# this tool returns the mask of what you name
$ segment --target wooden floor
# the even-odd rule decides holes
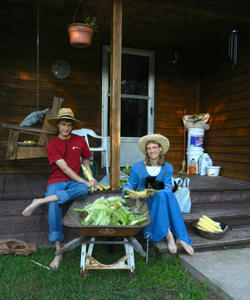
[[[190,186],[192,205],[191,213],[183,215],[189,234],[193,241],[193,245],[196,250],[213,249],[224,246],[235,246],[250,245],[250,181],[238,180],[220,176],[212,177],[195,175],[188,177],[191,179]],[[48,245],[48,227],[46,218],[47,212],[47,206],[40,207],[29,217],[23,217],[21,212],[34,198],[43,197],[46,187],[49,174],[29,174],[0,174],[0,239],[11,238],[15,238],[30,242],[35,243],[39,246]],[[203,213],[218,221],[226,223],[232,226],[232,230],[221,240],[209,240],[202,238],[196,233],[192,227],[192,223],[196,221]],[[77,236],[70,228],[64,228],[65,238],[66,242]],[[156,245],[160,252],[167,252],[166,243],[157,243]],[[71,203],[63,205],[63,213],[66,213],[68,208]],[[105,175],[101,171],[98,179]],[[180,176],[175,173],[175,177]],[[181,177],[185,177],[182,173]]]
[[[25,200],[32,199],[38,197],[42,197],[46,189],[47,181],[50,175],[45,173],[37,174],[26,174],[0,174],[0,200]],[[190,184],[190,189],[193,193],[197,192],[226,191],[235,191],[250,190],[250,181],[241,180],[228,178],[220,176],[216,177],[193,175],[194,176],[186,175],[191,179]],[[174,177],[185,177],[183,174],[179,175],[175,173]],[[104,176],[103,172],[99,176],[99,180]]]

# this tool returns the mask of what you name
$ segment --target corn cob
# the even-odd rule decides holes
[[[222,231],[220,224],[220,223],[214,221],[210,218],[205,215],[203,215],[202,218],[203,221],[205,221],[215,227],[220,231]]]
[[[202,215],[202,217],[203,219],[208,221],[209,223],[214,224],[217,226],[219,225],[219,223],[214,221],[210,218],[205,215]]]
[[[99,184],[99,185],[102,189],[106,190],[110,189],[110,185],[109,184],[103,185],[104,184]]]
[[[91,175],[86,167],[81,164],[82,169],[85,174],[86,174],[88,181],[90,181],[94,179],[92,175]],[[89,190],[92,194],[95,190],[95,187],[90,187]]]
[[[223,231],[218,223],[209,218],[205,216],[203,216],[199,218],[199,222],[197,224],[197,228],[199,228],[206,231],[215,232],[221,232]]]
[[[101,187],[102,186],[98,184],[97,187],[98,190],[102,191],[104,189]]]
[[[125,189],[128,194],[129,195],[125,195],[125,198],[130,198],[130,194],[134,194],[137,193],[139,199],[140,198],[145,198],[149,196],[150,198],[155,192],[156,194],[157,190],[151,189],[146,189],[142,191],[136,191],[130,190],[126,188]]]

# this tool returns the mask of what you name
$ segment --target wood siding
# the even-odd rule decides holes
[[[186,114],[192,114],[197,112],[197,88],[196,65],[194,55],[188,51],[183,50],[179,51],[179,59],[177,64],[173,64],[172,61],[171,52],[167,49],[162,49],[162,48],[156,51],[156,86],[155,103],[155,133],[159,133],[167,136],[170,142],[170,149],[166,156],[166,160],[171,163],[174,167],[175,172],[181,171],[182,161],[185,156],[184,147],[184,129],[182,119],[186,109]]]
[[[95,34],[92,47],[84,49],[72,48],[69,44],[67,33],[51,33],[42,31],[40,35],[40,71],[39,110],[50,107],[54,96],[65,98],[63,107],[71,107],[75,113],[76,117],[83,121],[86,127],[92,129],[101,135],[101,107],[102,45],[110,39],[106,35],[104,41],[102,36]],[[172,50],[161,48],[155,49],[156,57],[155,74],[156,78],[155,111],[155,131],[168,137],[172,146],[167,155],[167,160],[172,163],[176,171],[180,170],[183,157],[183,129],[182,118],[185,109],[190,113],[196,113],[196,77],[194,69],[194,58],[190,59],[190,53],[183,54],[184,50],[179,53],[181,60],[176,64],[172,64]],[[0,51],[1,55],[0,86],[0,121],[19,124],[29,113],[37,110],[36,88],[37,84],[35,32],[22,27],[13,26],[2,30],[3,38],[3,46]],[[5,149],[9,131],[0,127],[0,136],[1,158],[0,172],[12,173],[27,172],[46,172],[50,169],[46,159],[41,159],[5,161]],[[57,79],[51,72],[51,64],[58,59],[64,59],[71,65],[71,75],[65,79]],[[152,49],[152,45],[148,41],[144,44],[122,45],[136,48],[147,49]],[[96,157],[99,162],[100,157]]]
[[[210,113],[211,117],[209,123],[211,126],[210,130],[205,133],[205,147],[206,151],[212,158],[214,165],[222,166],[220,175],[242,179],[250,180],[250,62],[249,58],[250,48],[250,41],[241,40],[239,44],[239,56],[238,54],[239,63],[232,70],[232,62],[221,55],[223,53],[213,53],[212,56],[216,58],[215,64],[208,64],[203,61],[200,82],[201,91],[200,98],[201,111]],[[223,49],[225,54],[227,49]]]
[[[40,37],[40,56],[39,60],[40,70],[39,108],[37,109],[36,89],[37,85],[35,32],[29,31],[21,26],[11,28],[11,25],[7,31],[7,27],[1,30],[2,41],[0,63],[1,61],[0,78],[0,121],[18,124],[31,112],[51,107],[54,96],[65,98],[63,106],[72,108],[75,113],[76,118],[82,120],[86,127],[95,130],[99,135],[101,132],[101,62],[102,44],[98,41],[98,37],[94,41],[92,47],[87,49],[79,49],[71,47],[69,44],[67,32],[55,35],[47,32],[41,32]],[[40,172],[49,170],[49,166],[46,159],[40,159],[9,161],[5,161],[6,142],[8,138],[8,130],[4,129],[0,126],[0,158],[1,162],[0,167],[0,172]],[[71,75],[65,79],[58,79],[51,73],[51,64],[58,59],[62,59],[68,62],[71,67]]]

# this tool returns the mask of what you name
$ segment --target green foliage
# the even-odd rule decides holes
[[[209,299],[209,289],[204,285],[200,286],[197,282],[195,282],[181,266],[178,257],[171,259],[162,258],[151,244],[149,255],[149,260],[148,265],[143,258],[136,254],[135,256],[136,272],[136,280],[131,280],[128,271],[122,270],[89,270],[85,280],[81,277],[79,269],[80,261],[80,247],[64,255],[60,268],[57,270],[48,270],[33,263],[31,259],[48,267],[54,256],[54,249],[50,248],[40,248],[37,253],[26,257],[23,256],[7,255],[0,256],[0,267],[1,271],[0,282],[0,300],[31,300],[35,299],[54,300],[82,299],[91,300],[120,300],[169,299],[187,299],[202,300]],[[93,256],[101,262],[106,264],[113,263],[119,259],[124,255],[124,250],[123,246],[115,246],[115,252],[111,254],[107,253],[104,245],[95,245]]]
[[[92,17],[88,16],[85,20],[84,23],[93,27],[94,27],[95,31],[98,31],[98,27],[96,23],[96,17]]]
[[[81,225],[101,225],[122,226],[120,225],[126,226],[130,226],[139,225],[146,222],[147,220],[148,211],[143,214],[140,214],[139,211],[132,211],[129,207],[125,206],[126,200],[121,197],[117,196],[112,196],[108,197],[101,197],[97,199],[92,203],[81,208],[73,208],[73,210],[81,214],[82,218]]]

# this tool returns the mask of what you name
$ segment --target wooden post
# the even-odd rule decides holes
[[[110,84],[111,85],[110,98],[110,182],[112,191],[120,188],[120,125],[121,103],[121,68],[122,46],[122,0],[113,0],[113,19],[112,26],[111,49]]]

